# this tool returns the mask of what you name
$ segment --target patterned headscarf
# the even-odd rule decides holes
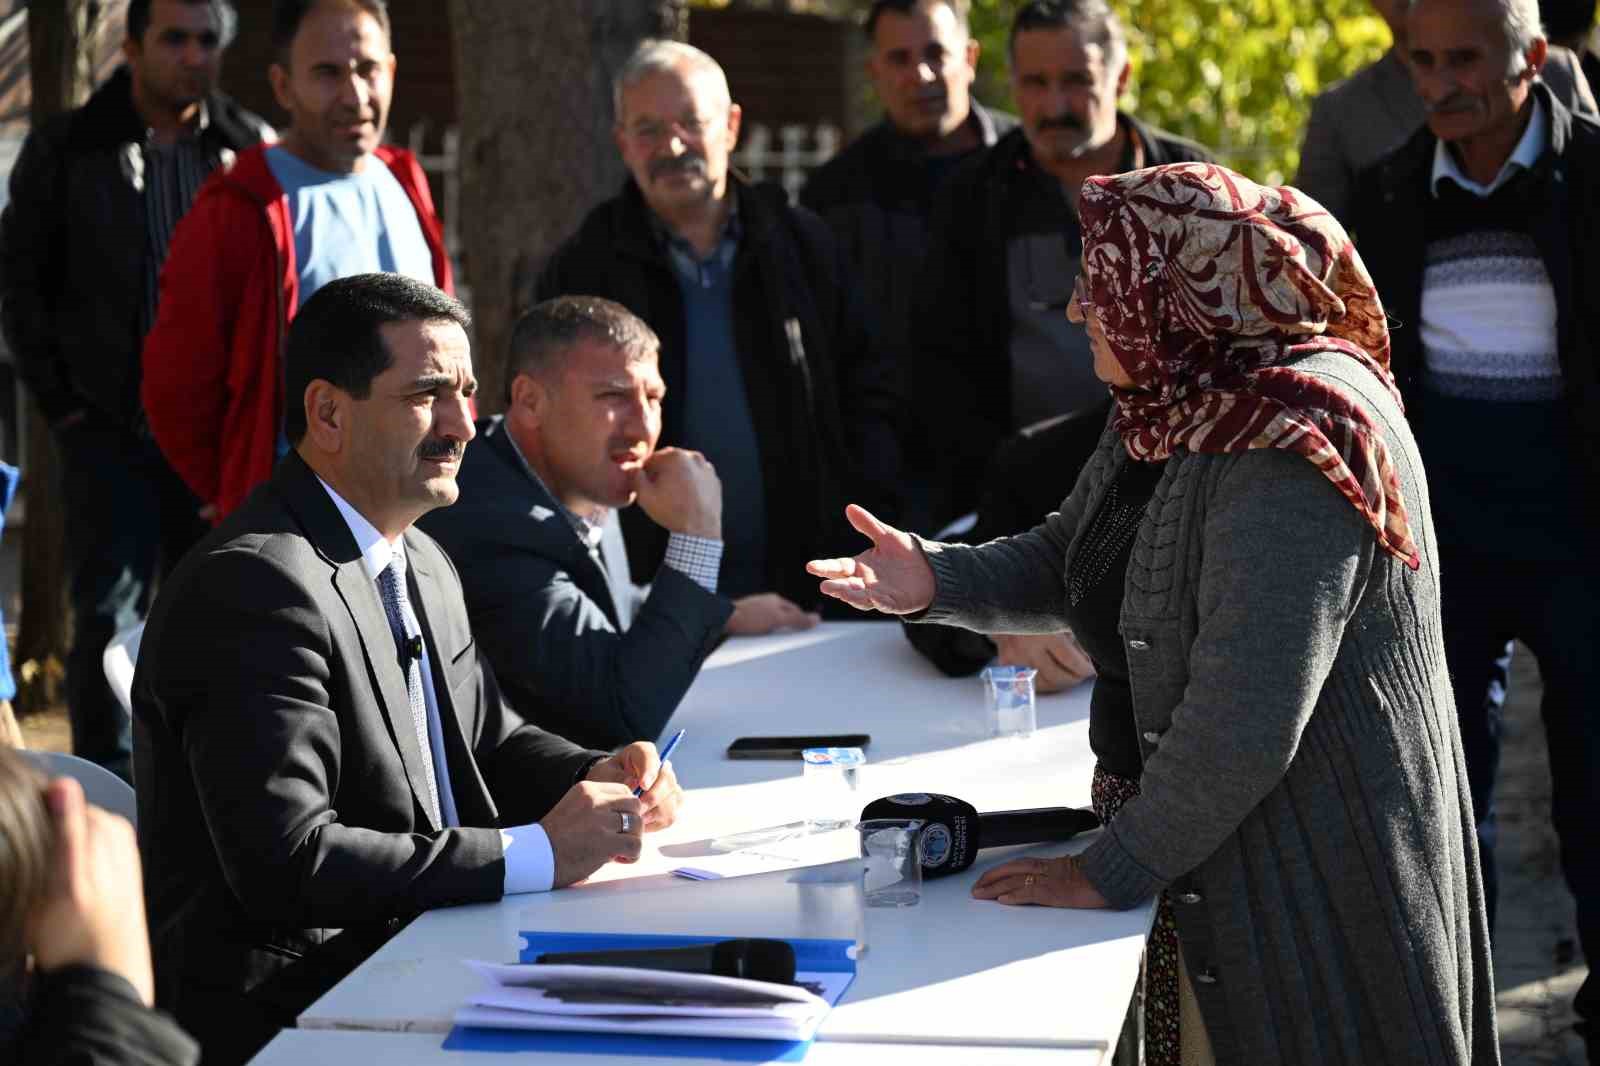
[[[1113,422],[1132,458],[1150,461],[1164,459],[1180,446],[1194,452],[1229,453],[1261,448],[1287,449],[1308,458],[1373,525],[1382,548],[1415,568],[1421,564],[1388,448],[1358,395],[1287,365],[1313,350],[1344,353],[1371,371],[1400,399],[1388,367],[1390,347],[1386,322],[1375,287],[1343,228],[1320,204],[1291,187],[1261,187],[1231,171],[1211,164],[1183,163],[1087,180],[1078,203],[1085,251],[1082,284],[1114,354],[1136,387],[1113,389],[1118,409]]]

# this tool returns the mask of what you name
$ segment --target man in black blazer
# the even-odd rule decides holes
[[[722,486],[710,463],[698,451],[657,447],[665,391],[658,365],[659,340],[649,326],[621,305],[598,297],[568,296],[540,303],[518,321],[511,340],[505,415],[478,423],[480,438],[463,459],[460,502],[429,514],[422,524],[445,547],[461,571],[473,627],[513,706],[540,725],[583,743],[606,747],[658,737],[721,634],[765,631],[779,624],[809,626],[816,620],[778,595],[758,594],[733,602],[717,593],[722,541]],[[617,512],[636,501],[643,514],[668,534],[664,559],[647,590],[633,583]]]
[[[670,824],[682,793],[650,744],[635,744],[614,755],[584,749],[527,723],[503,703],[491,669],[478,655],[454,566],[433,541],[410,526],[422,513],[455,500],[455,471],[474,432],[469,404],[474,385],[462,306],[432,287],[397,275],[360,275],[328,284],[306,303],[291,329],[284,364],[287,453],[271,479],[186,559],[160,594],[144,637],[134,688],[139,826],[160,1002],[202,1041],[208,1064],[242,1061],[422,909],[571,884],[610,860],[630,861],[639,854],[641,832]]]

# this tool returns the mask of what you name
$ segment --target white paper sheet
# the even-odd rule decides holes
[[[484,979],[484,985],[456,1015],[457,1024],[516,1029],[546,1029],[808,1040],[853,977],[851,973],[799,972],[794,986],[701,974],[688,974],[623,967],[553,965],[511,965],[465,960],[467,965]],[[691,1002],[696,993],[729,991],[760,996],[767,1002],[735,1005]],[[617,1003],[586,997],[576,1001],[559,998],[559,992],[577,990],[602,995],[609,986],[619,994]],[[810,984],[821,989],[821,996],[799,985]],[[675,998],[690,1002],[662,1002]]]

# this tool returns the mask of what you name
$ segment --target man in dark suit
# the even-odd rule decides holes
[[[410,526],[422,514],[456,499],[455,471],[474,432],[468,400],[475,388],[462,306],[433,287],[398,275],[370,274],[332,281],[305,304],[292,327],[285,356],[286,435],[292,446],[272,477],[183,562],[158,599],[144,638],[134,689],[139,824],[160,1002],[200,1039],[209,1064],[243,1061],[413,915],[423,909],[570,884],[612,859],[631,861],[640,852],[640,832],[670,824],[682,793],[650,744],[635,744],[614,755],[586,750],[527,723],[503,703],[491,669],[478,655],[454,566],[433,541]]]
[[[466,455],[460,477],[462,498],[455,506],[434,511],[422,523],[460,566],[473,627],[513,706],[543,726],[583,743],[609,747],[659,735],[722,633],[764,632],[775,621],[804,628],[815,619],[779,596],[757,594],[732,602],[717,593],[723,544],[722,489],[717,473],[698,451],[657,447],[665,387],[659,372],[657,335],[623,306],[596,296],[566,297],[540,303],[517,323],[511,342],[506,415],[479,422],[480,439]],[[644,516],[668,534],[664,558],[648,589],[634,585],[617,513],[636,501]]]

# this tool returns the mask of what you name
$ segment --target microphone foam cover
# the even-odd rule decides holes
[[[916,818],[925,822],[921,843],[921,860],[924,879],[943,877],[970,868],[980,846],[978,812],[972,804],[953,796],[929,793],[902,793],[873,801],[862,810],[861,820],[885,818]]]

